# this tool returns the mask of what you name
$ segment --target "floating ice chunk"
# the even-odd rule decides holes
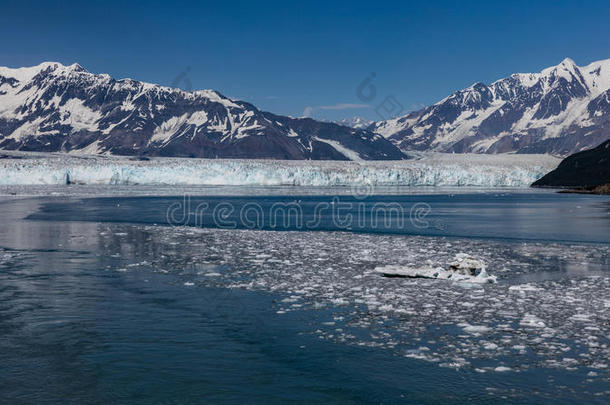
[[[520,285],[514,285],[509,287],[509,291],[513,291],[518,292],[524,295],[527,291],[528,292],[542,291],[544,289],[536,287],[530,284],[522,284]]]
[[[482,270],[484,270],[485,266],[483,262],[474,258],[468,254],[462,253],[458,253],[453,260],[449,265],[450,270],[465,275],[475,275]]]
[[[591,364],[590,367],[596,369],[607,369],[608,367],[608,365],[603,363],[593,363],[595,364]]]
[[[377,267],[375,271],[382,274],[386,277],[419,278],[428,278],[447,279],[454,275],[440,267],[432,268],[434,267],[428,267],[412,268],[394,265],[387,265],[389,266]]]
[[[463,322],[465,323],[459,323],[457,326],[461,327],[465,332],[478,335],[478,334],[485,333],[491,331],[491,328],[487,326],[483,325],[473,325]]]
[[[335,298],[337,299],[332,299],[331,302],[335,305],[341,306],[344,305],[348,305],[349,303],[350,302],[342,298]]]
[[[405,355],[405,357],[415,359],[422,360],[431,361],[431,356],[430,356],[425,353],[423,353],[418,350],[409,350]]]
[[[497,281],[497,277],[495,276],[489,275],[484,267],[478,272],[478,274],[477,275],[473,277],[468,280],[464,280],[467,281],[477,283],[496,283]]]
[[[447,362],[439,364],[441,367],[445,367],[450,368],[459,369],[470,364],[466,359],[458,357],[456,357],[453,362]]]
[[[539,318],[532,314],[525,314],[523,318],[520,322],[520,326],[531,327],[542,328],[546,327],[545,323]]]
[[[588,314],[577,313],[569,318],[574,321],[585,322],[591,322],[590,315]]]
[[[375,272],[379,273],[386,277],[415,278],[439,279],[472,283],[495,283],[497,278],[488,274],[482,261],[476,259],[469,255],[462,253],[458,253],[449,265],[448,271],[440,267],[410,267],[395,265],[382,266],[375,269]]]

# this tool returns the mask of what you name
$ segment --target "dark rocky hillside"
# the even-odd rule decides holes
[[[593,149],[577,153],[570,156],[563,160],[557,168],[531,185],[534,187],[553,187],[591,189],[605,184],[610,183],[610,141],[607,141]]]

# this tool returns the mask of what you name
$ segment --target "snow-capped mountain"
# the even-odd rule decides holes
[[[543,70],[539,73],[514,74],[489,85],[478,83],[457,92],[431,106],[395,119],[375,123],[368,128],[391,140],[404,151],[411,150],[430,150],[452,152],[498,153],[503,152],[569,154],[596,146],[610,138],[610,59],[592,63],[580,68],[570,59],[565,59],[558,65]]]
[[[345,118],[340,120],[332,121],[336,124],[358,129],[365,129],[372,125],[375,122],[361,117],[356,116],[351,118]]]
[[[370,131],[307,119],[295,119],[260,111],[251,104],[228,98],[213,90],[204,90],[189,92],[128,79],[116,80],[105,74],[98,75],[90,73],[77,64],[66,66],[52,61],[37,66],[15,69],[0,67],[0,149],[51,152],[60,151],[95,154],[135,155],[197,157],[351,160],[367,159],[374,160],[404,159],[405,155],[383,137]]]

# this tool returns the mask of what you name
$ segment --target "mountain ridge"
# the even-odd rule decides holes
[[[22,68],[0,67],[0,149],[49,152],[188,157],[339,160],[399,160],[407,157],[392,144],[379,135],[364,129],[357,129],[306,119],[290,118],[259,110],[252,104],[229,98],[214,90],[199,90],[191,92],[130,79],[115,79],[106,74],[92,74],[77,63],[66,66],[58,62],[44,62],[37,66]]]
[[[566,58],[558,65],[549,67],[538,73],[516,73],[487,85],[479,82],[451,94],[435,104],[393,119],[376,122],[367,128],[391,140],[404,151],[413,150],[430,150],[444,152],[501,153],[505,152],[528,153],[548,153],[562,156],[597,146],[610,137],[610,59],[593,62],[581,68],[570,58]]]

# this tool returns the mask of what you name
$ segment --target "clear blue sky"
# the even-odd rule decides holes
[[[309,106],[313,117],[333,119],[357,115],[376,118],[374,107],[392,94],[407,110],[436,102],[450,93],[478,81],[490,82],[515,72],[538,71],[571,56],[580,66],[595,60],[610,58],[610,1],[439,1],[403,2],[382,1],[324,2],[278,2],[230,1],[167,3],[121,1],[89,2],[43,1],[37,2],[5,0],[0,8],[0,66],[27,66],[50,60],[69,64],[78,62],[90,71],[169,85],[189,66],[188,77],[194,89],[209,88],[252,103],[262,109],[300,117]],[[376,99],[364,102],[356,96],[356,88],[371,72],[375,72]],[[371,107],[351,108],[364,103]]]

